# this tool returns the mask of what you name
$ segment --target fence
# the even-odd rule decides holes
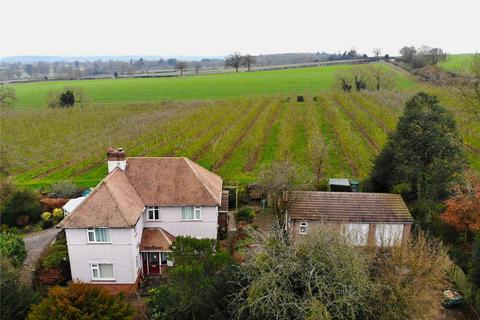
[[[477,317],[479,316],[477,312],[480,312],[480,288],[475,288],[475,286],[470,282],[468,278],[464,272],[460,267],[453,263],[448,273],[453,280],[458,288],[472,305],[475,308]]]

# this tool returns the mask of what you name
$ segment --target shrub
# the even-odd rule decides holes
[[[237,219],[240,221],[252,222],[256,215],[254,210],[250,207],[243,207],[239,209],[237,213]]]
[[[8,259],[0,259],[0,268],[1,272],[0,283],[0,314],[2,319],[6,320],[21,319],[25,318],[32,303],[36,303],[38,300],[38,294],[34,293],[31,289],[23,285],[19,280],[19,274],[18,269],[14,268]]]
[[[48,94],[48,106],[51,108],[68,108],[78,106],[84,106],[88,104],[88,99],[85,94],[82,88],[76,87],[66,87],[59,91],[50,91]]]
[[[39,220],[42,208],[38,195],[32,191],[28,190],[24,190],[15,192],[3,202],[0,211],[2,223],[12,226],[16,225],[23,226],[27,223],[33,223]],[[23,217],[21,216],[29,217],[27,218]]]
[[[64,198],[72,198],[77,196],[81,193],[81,189],[76,185],[72,182],[68,180],[64,180],[56,183],[52,185],[52,191],[57,197]]]
[[[64,285],[70,278],[70,269],[68,257],[68,251],[65,239],[60,239],[55,242],[44,251],[38,261],[35,276],[36,284],[43,286]]]
[[[53,211],[52,216],[54,224],[56,224],[63,219],[64,215],[64,213],[62,209],[60,208],[55,208]]]
[[[126,299],[123,294],[115,295],[110,293],[105,289],[98,286],[80,283],[74,283],[66,287],[54,287],[49,289],[47,297],[38,304],[33,306],[27,318],[29,320],[66,319],[123,319],[130,320],[134,319],[134,310],[132,306]]]
[[[1,256],[7,258],[11,259],[12,264],[17,267],[21,266],[25,259],[27,255],[24,242],[20,235],[16,234],[12,232],[5,231],[0,234],[0,250]]]
[[[227,301],[226,297],[229,293],[227,285],[228,275],[228,268],[231,264],[231,256],[215,246],[216,240],[206,239],[197,239],[189,237],[177,237],[172,246],[171,258],[175,261],[175,266],[168,270],[168,279],[166,284],[152,290],[148,303],[151,310],[151,318],[155,320],[164,319],[175,319],[179,320],[186,319],[226,319]]]
[[[52,215],[50,212],[45,212],[41,214],[41,217],[43,221],[49,221],[51,219]]]

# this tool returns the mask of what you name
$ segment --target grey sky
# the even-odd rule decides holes
[[[353,47],[363,53],[371,54],[372,48],[380,47],[383,53],[396,54],[403,45],[419,46],[423,44],[444,48],[448,53],[480,52],[480,0],[345,0],[341,1],[275,0],[176,0],[172,1],[160,0],[1,0],[1,27],[0,56],[25,55],[61,55],[65,56],[92,55],[222,55],[235,51],[251,54],[289,52],[343,51]]]

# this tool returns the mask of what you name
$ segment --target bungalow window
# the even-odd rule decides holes
[[[156,206],[151,206],[153,207],[147,207],[147,220],[151,220],[152,221],[156,220],[160,220],[160,207]]]
[[[91,271],[92,279],[95,280],[115,280],[113,270],[113,264],[109,263],[97,263],[95,264],[91,264]]]
[[[89,228],[87,229],[88,241],[90,243],[107,243],[111,242],[110,234],[110,230],[107,228]]]
[[[307,234],[308,227],[308,223],[306,222],[301,222],[299,228],[299,234]]]
[[[182,220],[201,220],[201,207],[195,206],[197,207],[182,207]]]

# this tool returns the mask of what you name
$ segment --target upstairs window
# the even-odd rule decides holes
[[[111,241],[110,234],[110,230],[107,228],[88,228],[87,230],[88,242],[91,243],[110,243]]]
[[[150,206],[152,207],[147,207],[147,220],[151,221],[160,220],[160,207],[156,206]]]
[[[299,228],[299,234],[307,234],[308,228],[308,223],[306,222],[301,222]]]
[[[182,220],[201,220],[201,207],[182,207]]]

